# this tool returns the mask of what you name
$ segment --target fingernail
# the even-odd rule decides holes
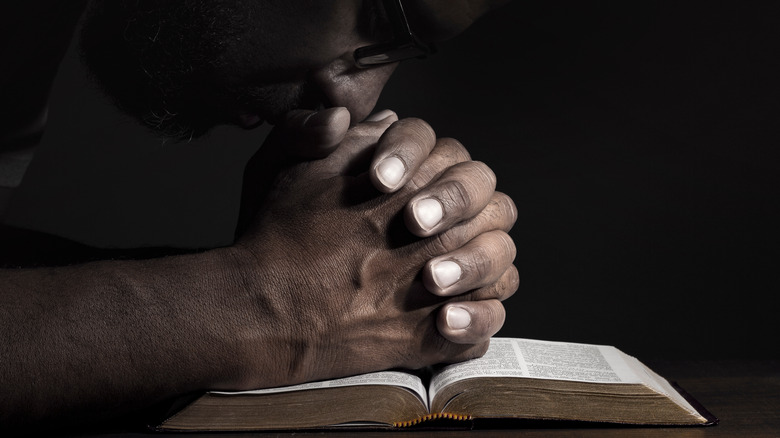
[[[442,206],[439,201],[433,198],[427,198],[419,201],[413,206],[413,211],[415,218],[420,226],[427,231],[436,226],[441,220],[443,216],[443,211]]]
[[[394,111],[387,109],[386,109],[371,115],[365,119],[365,121],[372,122],[377,122],[382,121],[394,115]]]
[[[451,329],[458,330],[467,328],[470,324],[471,320],[471,317],[469,312],[463,308],[459,307],[452,306],[447,309],[446,320],[447,324]]]
[[[441,261],[434,265],[432,270],[434,282],[441,288],[446,288],[457,282],[460,278],[462,273],[461,268],[458,263],[451,261]]]
[[[406,170],[404,163],[399,158],[392,156],[384,159],[377,165],[376,170],[378,179],[383,185],[389,189],[393,189],[401,182]]]

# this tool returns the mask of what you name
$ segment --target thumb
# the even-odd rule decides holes
[[[335,107],[317,111],[299,109],[287,113],[283,121],[274,129],[278,131],[279,139],[283,141],[287,156],[302,159],[316,159],[326,157],[337,148],[344,138],[350,125],[350,113],[345,107]]]

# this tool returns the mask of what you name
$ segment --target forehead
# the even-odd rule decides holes
[[[374,0],[271,0],[261,1],[243,0],[244,10],[239,12],[255,15],[249,18],[250,22],[254,21],[262,25],[268,38],[273,39],[277,42],[303,36],[326,34],[332,36],[354,27],[357,23],[358,17],[364,6],[374,4]]]

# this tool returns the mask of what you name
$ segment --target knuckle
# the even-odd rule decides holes
[[[485,298],[486,299],[500,299],[503,295],[505,288],[505,284],[501,282],[497,282],[489,288],[489,292]]]
[[[464,180],[466,184],[479,190],[484,186],[485,175],[490,175],[483,171],[476,175],[468,175],[468,169],[459,167],[471,165],[470,156],[468,152],[459,141],[451,138],[436,139],[432,137],[423,141],[427,134],[416,136],[417,140],[410,141],[407,137],[409,130],[405,131],[397,131],[394,136],[404,136],[403,141],[387,140],[395,142],[393,147],[397,149],[397,155],[412,167],[416,167],[413,160],[418,158],[422,160],[420,167],[407,184],[407,188],[415,192],[425,187],[443,174],[450,174],[449,180]],[[416,155],[412,154],[408,142],[417,146]],[[441,184],[449,179],[440,180]],[[399,153],[405,149],[401,146],[406,147],[405,152]],[[409,124],[409,119],[403,119]],[[429,150],[432,144],[434,149]],[[428,134],[434,135],[432,131]]]
[[[508,255],[512,261],[516,256],[516,246],[513,240],[510,235],[503,231],[498,230],[496,233],[501,243],[503,253]]]
[[[421,119],[412,117],[399,120],[394,126],[398,128],[402,128],[405,130],[404,134],[410,136],[411,139],[417,142],[431,143],[432,145],[436,140],[436,135],[432,127],[428,123]]]
[[[449,137],[444,137],[437,140],[436,146],[440,153],[451,159],[453,163],[458,163],[472,160],[470,154],[460,141]]]
[[[504,288],[504,286],[501,281],[492,284],[477,291],[471,295],[470,300],[473,301],[481,301],[491,299],[498,299],[502,296],[502,292]]]
[[[509,259],[513,260],[516,254],[516,246],[511,236],[503,230],[493,230],[487,232],[479,237],[479,246],[485,248],[488,256],[497,259]]]
[[[459,240],[455,234],[449,230],[435,235],[428,238],[428,253],[439,255],[447,253],[456,249],[459,245]]]
[[[432,177],[433,172],[426,168],[422,168],[417,171],[402,189],[403,192],[413,194],[418,192],[424,188],[428,183]]]
[[[496,181],[494,172],[482,162],[469,161],[456,164],[450,168],[445,177],[440,180],[442,187],[451,198],[468,209],[475,208],[480,210],[472,212],[476,214],[487,206],[493,198],[495,191]]]
[[[464,183],[459,180],[450,180],[442,188],[442,195],[441,200],[444,205],[446,210],[450,210],[454,209],[458,210],[466,208],[470,206],[472,202],[472,196]]]
[[[479,179],[487,183],[494,188],[496,184],[497,180],[495,173],[488,165],[483,162],[479,161],[470,161],[472,168],[473,166],[473,171],[477,174]]]
[[[491,336],[500,330],[504,323],[505,319],[505,310],[503,305],[500,301],[492,300],[488,302],[494,304],[492,305],[486,306],[485,325],[485,336],[487,337]]]
[[[492,201],[491,202],[492,207],[495,209],[497,217],[500,218],[505,219],[506,227],[502,229],[507,232],[516,223],[518,216],[518,210],[512,198],[504,193],[500,192],[496,192]]]
[[[510,263],[515,259],[516,249],[514,243],[509,235],[502,231],[492,231],[478,237],[468,247],[467,260],[468,270],[479,279],[497,278],[498,270],[500,267],[502,273]]]
[[[465,270],[478,279],[481,279],[487,277],[491,274],[493,266],[493,257],[491,257],[491,252],[485,247],[481,245],[477,245],[470,249],[471,251],[468,264],[469,265]]]
[[[394,155],[403,161],[407,169],[416,167],[417,165],[427,157],[428,149],[419,139],[406,137],[401,139],[395,140],[390,146],[387,155]]]
[[[519,271],[515,265],[510,265],[510,268],[508,270],[508,276],[506,293],[502,295],[505,299],[511,296],[519,289],[520,284],[520,280]]]
[[[473,301],[479,301],[491,299],[495,299],[502,301],[512,296],[517,290],[519,286],[519,274],[517,268],[513,265],[510,266],[495,283],[476,292],[469,298]]]

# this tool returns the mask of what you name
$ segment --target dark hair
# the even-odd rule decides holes
[[[231,29],[241,29],[234,21],[242,19],[222,0],[93,0],[87,10],[80,38],[81,56],[94,81],[119,108],[163,136],[184,139],[200,136],[219,123],[227,122],[227,103],[214,77],[227,41],[232,41]]]

